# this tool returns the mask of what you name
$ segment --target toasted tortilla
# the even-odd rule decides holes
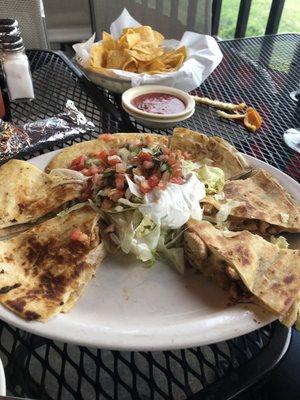
[[[203,134],[184,128],[178,127],[173,130],[173,135],[170,141],[170,147],[173,149],[179,149],[184,152],[185,151],[190,153],[193,161],[195,161],[221,168],[224,172],[226,180],[243,174],[249,170],[250,168],[248,164],[241,154],[231,145],[220,137],[209,137]]]
[[[115,134],[102,134],[96,139],[79,143],[64,149],[56,156],[52,160],[45,169],[48,172],[56,168],[67,168],[71,165],[72,160],[81,155],[85,155],[87,156],[102,150],[115,149],[123,147],[127,144],[131,144],[132,143],[137,145],[154,146],[161,144],[168,145],[169,137],[156,134],[132,133],[117,133]]]
[[[26,230],[25,224],[34,222],[39,218],[59,209],[65,204],[76,199],[80,198],[82,189],[82,182],[75,182],[68,183],[68,179],[57,176],[49,176],[30,163],[18,160],[11,160],[0,167],[0,238],[6,235],[23,230],[22,224]]]
[[[213,196],[207,196],[203,201],[205,214],[210,215],[221,208],[222,205],[231,200],[238,202],[236,206],[230,210],[228,220],[229,230],[248,230],[254,232],[265,234],[276,234],[280,232],[300,232],[300,210],[299,206],[295,201],[280,184],[280,183],[267,172],[263,170],[257,170],[253,175],[246,179],[242,180],[235,180],[226,182],[223,189],[225,196],[224,200],[218,200]],[[213,207],[207,207],[208,204]]]
[[[94,274],[96,268],[101,262],[105,254],[104,247],[99,236],[99,229],[97,223],[99,216],[91,208],[87,206],[70,213],[64,217],[55,217],[11,239],[0,242],[0,302],[16,314],[28,321],[33,320],[45,321],[59,313],[68,310],[73,307],[84,288]],[[87,235],[88,239],[86,243],[72,240],[71,235],[76,228]]]
[[[258,236],[246,231],[235,233],[230,237],[214,227],[210,222],[191,220],[187,224],[187,229],[184,234],[184,247],[185,255],[190,264],[213,278],[223,287],[228,288],[232,282],[245,294],[249,293],[269,310],[278,316],[285,317],[297,303],[300,290],[300,250],[294,250],[282,249]],[[289,319],[289,325],[296,321]]]

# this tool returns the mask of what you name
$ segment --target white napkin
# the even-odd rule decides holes
[[[218,66],[221,61],[223,56],[219,47],[215,39],[210,36],[187,31],[183,35],[180,41],[174,40],[165,40],[162,45],[168,48],[177,48],[185,44],[187,51],[187,58],[179,70],[172,72],[168,72],[151,75],[144,73],[138,74],[121,70],[111,69],[120,79],[124,78],[131,79],[132,86],[136,86],[148,84],[163,85],[177,88],[188,92],[198,87],[213,71]],[[114,39],[118,39],[121,35],[124,28],[140,26],[139,22],[132,18],[125,8],[120,16],[110,25],[110,33]],[[96,36],[94,34],[89,40],[83,43],[75,44],[73,47],[75,51],[77,61],[84,67],[89,57],[89,52]]]

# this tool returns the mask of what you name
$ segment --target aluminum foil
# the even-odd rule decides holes
[[[5,122],[0,119],[0,163],[10,158],[31,153],[37,149],[47,147],[47,144],[52,145],[67,140],[73,139],[77,137],[81,137],[84,133],[95,129],[95,125],[90,121],[77,109],[72,101],[68,100],[66,104],[64,112],[53,117],[45,119],[27,123],[22,127],[10,122]]]

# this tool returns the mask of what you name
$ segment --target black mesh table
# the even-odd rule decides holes
[[[8,393],[21,397],[43,399],[231,399],[258,382],[279,362],[288,349],[291,332],[277,322],[244,336],[224,342],[196,348],[161,352],[122,352],[87,348],[53,341],[27,333],[2,322],[0,326],[0,354],[5,366]],[[286,128],[300,126],[300,106],[289,94],[300,87],[300,35],[284,34],[219,42],[225,58],[217,69],[195,93],[204,96],[230,102],[244,101],[261,111],[264,121],[263,127],[258,133],[252,134],[236,123],[219,119],[213,109],[198,105],[194,115],[182,125],[209,135],[220,135],[241,151],[267,162],[299,180],[300,176],[300,156],[286,146],[281,138]],[[95,123],[97,130],[75,141],[89,140],[104,132],[131,131],[148,131],[124,113],[120,107],[120,97],[88,84],[77,72],[63,54],[46,51],[32,50],[28,52],[30,59],[35,87],[36,99],[33,103],[12,105],[10,110],[12,121],[21,123],[61,112],[67,99],[73,100],[78,108]],[[47,146],[34,153],[28,153],[28,158],[65,146],[71,145],[74,141],[68,141],[51,147]],[[170,129],[158,133],[171,134]]]

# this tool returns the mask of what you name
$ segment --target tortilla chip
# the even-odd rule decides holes
[[[106,66],[107,68],[118,69],[122,69],[123,67],[130,58],[130,54],[122,50],[109,50],[107,56],[107,61]]]
[[[131,27],[123,29],[123,34],[125,34],[129,32],[134,32],[138,34],[139,34],[141,43],[142,42],[147,42],[152,43],[156,41],[152,28],[149,26],[141,26],[137,27]]]
[[[104,31],[102,35],[102,45],[103,47],[107,52],[111,50],[115,50],[117,46],[116,42],[114,40],[110,34]]]
[[[160,32],[153,30],[154,40],[154,41],[156,45],[157,46],[158,46],[163,42],[164,38],[164,37]]]
[[[122,68],[124,70],[132,72],[137,72],[138,68],[138,63],[133,57],[129,57],[124,64]]]
[[[234,282],[242,290],[247,291],[269,310],[279,316],[286,316],[297,301],[300,291],[300,250],[294,250],[282,249],[258,236],[246,231],[239,232],[230,237],[214,227],[210,222],[191,220],[187,224],[184,240],[184,248],[186,257],[192,265],[209,275],[214,279],[217,275],[230,283]],[[202,250],[207,249],[206,253]]]
[[[98,44],[93,44],[91,48],[88,62],[90,67],[94,68],[103,67],[107,64],[106,63],[107,53],[102,44],[96,43]]]
[[[173,130],[173,135],[171,139],[170,146],[173,149],[180,149],[182,152],[187,151],[191,154],[192,158],[190,159],[206,164],[221,168],[224,172],[226,180],[245,172],[250,168],[248,164],[241,154],[232,146],[224,140],[218,137],[209,137],[201,133],[178,127]]]
[[[147,62],[153,60],[157,58],[161,55],[163,54],[163,49],[159,48],[155,48],[157,49],[153,49],[152,53],[147,54],[147,53],[140,52],[135,50],[126,50],[125,53],[137,60],[141,62]]]
[[[151,43],[139,43],[132,47],[132,50],[134,50],[141,53],[148,54],[152,54],[153,52],[157,47],[156,47]]]
[[[272,177],[269,173],[263,170],[257,170],[253,175],[246,179],[227,181],[224,186],[223,191],[225,196],[225,200],[216,200],[214,196],[208,196],[203,200],[203,204],[209,204],[213,206],[215,210],[219,210],[222,205],[231,200],[237,201],[238,205],[230,210],[227,222],[230,230],[247,230],[265,234],[276,234],[282,232],[300,232],[300,211],[299,207],[295,201],[280,184],[277,180]]]
[[[130,49],[134,46],[139,42],[140,42],[140,34],[135,32],[131,29],[129,29],[126,33],[121,36],[118,41],[119,47],[122,49]]]
[[[64,178],[60,176],[49,176],[33,165],[25,161],[17,160],[11,160],[0,167],[0,200],[1,204],[0,213],[0,238],[8,234],[15,233],[23,229],[18,225],[36,222],[38,218],[58,210],[65,204],[81,197],[82,187],[82,183],[78,182],[67,183],[70,178]]]
[[[156,71],[164,71],[166,68],[164,63],[158,59],[156,59],[148,63],[140,63],[138,68],[138,72],[140,73],[145,72],[150,73]]]
[[[96,268],[101,262],[105,253],[103,244],[100,240],[97,224],[99,216],[89,207],[84,207],[65,216],[51,219],[9,240],[0,242],[0,267],[1,273],[0,286],[0,302],[25,320],[38,320],[45,321],[62,311],[68,309],[76,303],[83,289],[95,273]],[[71,240],[71,234],[77,228],[87,236],[87,243]]]

